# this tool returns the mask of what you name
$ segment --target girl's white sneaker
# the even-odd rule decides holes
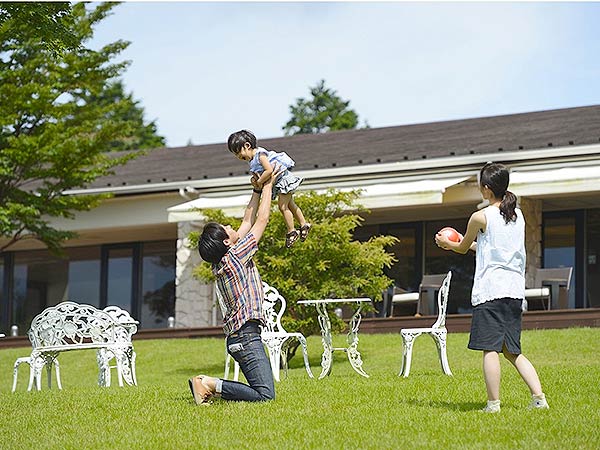
[[[486,406],[481,410],[481,412],[488,413],[496,413],[500,412],[500,400],[489,401],[488,399]]]
[[[532,400],[528,407],[528,409],[549,409],[549,406],[546,400],[545,395],[546,394],[542,394],[537,396],[532,396]]]

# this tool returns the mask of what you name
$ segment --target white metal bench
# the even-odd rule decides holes
[[[13,376],[13,393],[16,389],[18,368],[21,363],[28,363],[30,367],[30,374],[28,390],[32,389],[35,380],[37,390],[41,390],[41,370],[46,367],[48,378],[48,386],[51,387],[51,376],[52,366],[56,368],[57,385],[61,390],[60,373],[57,357],[61,352],[75,350],[93,349],[97,351],[97,360],[100,371],[99,386],[110,386],[110,361],[115,358],[117,371],[119,378],[119,385],[123,387],[122,378],[130,385],[136,385],[135,364],[135,354],[132,343],[132,336],[137,330],[137,322],[125,311],[115,306],[108,307],[104,310],[97,309],[94,306],[67,301],[45,309],[33,319],[28,334],[32,347],[31,356],[19,358],[15,361]]]

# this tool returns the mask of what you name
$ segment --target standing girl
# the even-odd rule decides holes
[[[529,388],[532,398],[529,408],[549,409],[536,369],[521,352],[520,340],[522,307],[524,301],[526,256],[524,240],[525,224],[522,212],[517,206],[517,197],[508,190],[509,174],[507,168],[500,164],[488,163],[480,170],[479,187],[483,199],[489,201],[489,206],[471,215],[464,238],[458,242],[453,242],[439,232],[435,237],[436,243],[440,248],[464,254],[470,249],[476,252],[476,267],[471,301],[473,309],[470,340],[467,348],[483,351],[483,370],[488,400],[484,412],[494,413],[500,411],[500,384],[501,372],[499,356],[500,351],[516,369]]]
[[[273,201],[278,196],[278,207],[282,214],[287,227],[286,242],[286,248],[292,247],[299,238],[303,241],[306,239],[311,228],[311,224],[307,223],[300,208],[294,203],[293,194],[304,179],[290,173],[296,163],[284,152],[269,151],[261,147],[257,147],[256,137],[250,131],[242,130],[230,135],[228,139],[228,149],[240,159],[249,162],[250,170],[253,174],[252,181],[254,192],[260,193],[263,184],[271,175],[275,163],[286,169],[273,185],[272,196]],[[298,221],[300,228],[295,230],[294,218]]]

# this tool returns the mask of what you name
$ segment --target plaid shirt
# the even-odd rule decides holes
[[[226,310],[223,320],[224,324],[223,328],[226,335],[230,335],[238,330],[249,320],[257,320],[264,324],[262,308],[262,303],[264,295],[261,278],[252,259],[258,248],[256,239],[253,234],[249,233],[238,241],[235,245],[230,248],[218,264],[213,265],[213,272],[216,277],[217,286],[222,296]]]

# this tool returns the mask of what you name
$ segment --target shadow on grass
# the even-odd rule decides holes
[[[453,402],[434,400],[409,400],[406,402],[414,406],[432,408],[441,408],[450,410],[455,411],[476,411],[481,410],[484,405],[480,402]]]

